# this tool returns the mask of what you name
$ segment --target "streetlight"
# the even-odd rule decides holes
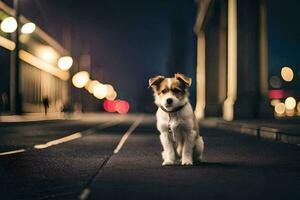
[[[281,75],[283,79],[284,80],[288,82],[292,81],[294,76],[293,70],[289,67],[283,67],[281,70]]]
[[[85,87],[88,91],[89,93],[93,94],[94,88],[96,85],[100,84],[100,82],[96,80],[91,80],[93,81],[89,81],[85,86]]]
[[[21,29],[21,32],[24,34],[29,34],[33,33],[36,28],[36,25],[34,23],[30,22],[29,22],[25,24],[24,24]]]
[[[72,57],[68,56],[65,56],[61,57],[58,61],[58,67],[62,70],[66,71],[66,70],[70,69],[73,63],[73,61]]]
[[[15,18],[13,17],[8,17],[4,19],[1,23],[0,27],[3,32],[7,33],[11,33],[15,32],[18,26],[18,24]]]
[[[82,71],[77,73],[72,77],[72,82],[75,87],[79,88],[83,88],[88,82],[90,77],[88,72],[86,71]]]
[[[96,98],[101,99],[105,98],[107,94],[107,89],[106,85],[100,83],[100,84],[95,85],[93,90],[93,94]]]

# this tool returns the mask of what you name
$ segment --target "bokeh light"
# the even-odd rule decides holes
[[[56,62],[58,54],[57,53],[52,47],[45,45],[40,45],[42,46],[38,46],[36,49],[37,56],[47,62],[52,63]]]
[[[88,91],[89,93],[93,94],[94,88],[96,85],[100,84],[100,82],[96,80],[90,80],[85,86],[85,87]]]
[[[86,71],[82,71],[77,73],[72,77],[72,82],[74,86],[78,88],[82,88],[88,83],[89,79],[89,73]]]
[[[272,76],[270,79],[270,83],[271,87],[276,88],[280,88],[282,84],[282,83],[281,79],[277,76]]]
[[[17,26],[17,22],[15,18],[13,17],[8,17],[4,19],[1,23],[0,27],[3,32],[10,33],[14,33],[12,32],[16,31],[18,24]]]
[[[61,57],[58,61],[58,66],[60,69],[66,71],[64,70],[69,70],[71,67],[73,63],[73,61],[72,57],[68,56],[65,56]]]
[[[107,94],[107,87],[103,84],[99,83],[101,84],[96,84],[93,89],[93,94],[96,98],[101,99],[105,98]]]
[[[283,115],[285,112],[285,104],[284,103],[280,103],[275,106],[275,110],[276,114],[281,115]]]
[[[299,115],[300,113],[300,100],[297,105],[297,111]]]
[[[116,91],[114,90],[112,94],[111,95],[107,95],[106,98],[108,100],[112,101],[116,99],[117,95]]]
[[[289,110],[293,110],[296,106],[296,102],[295,98],[291,97],[287,97],[289,98],[286,98],[285,103],[286,108]]]
[[[116,105],[116,111],[120,114],[124,114],[128,113],[129,109],[129,107],[130,107],[128,102],[124,100],[119,100]]]
[[[111,96],[113,94],[114,90],[113,86],[109,84],[105,84],[105,85],[107,88],[107,96]]]
[[[116,112],[116,105],[118,101],[116,101],[104,100],[103,103],[103,107],[105,111],[109,112],[113,113],[111,112]]]
[[[29,22],[25,24],[24,24],[21,29],[21,32],[24,34],[30,34],[34,32],[36,28],[36,25],[34,23],[30,22]]]
[[[285,94],[284,90],[278,89],[272,89],[274,90],[269,90],[268,93],[268,97],[271,99],[279,99],[284,98]]]
[[[292,81],[294,76],[293,70],[291,68],[287,67],[283,67],[281,70],[281,75],[283,79],[284,80],[288,82]]]
[[[275,99],[271,100],[270,104],[273,106],[275,106],[280,103],[280,100],[278,99]]]

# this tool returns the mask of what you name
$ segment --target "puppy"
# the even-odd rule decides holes
[[[176,73],[173,78],[166,78],[163,76],[157,76],[149,79],[149,87],[151,87],[154,93],[155,103],[158,107],[156,114],[157,122],[157,128],[160,133],[160,140],[163,148],[162,157],[163,161],[162,165],[171,165],[176,164],[176,158],[181,159],[181,165],[192,165],[194,161],[201,161],[204,148],[204,143],[202,137],[199,133],[198,124],[191,105],[188,98],[189,94],[188,89],[191,85],[192,79],[180,73]]]

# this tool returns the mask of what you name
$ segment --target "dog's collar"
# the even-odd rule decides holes
[[[159,107],[165,112],[168,113],[172,113],[180,111],[181,109],[185,107],[185,105],[187,105],[187,103],[185,103],[185,104],[177,107],[172,110],[168,111],[170,110],[167,110],[162,106]]]

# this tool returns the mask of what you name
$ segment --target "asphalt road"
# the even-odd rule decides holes
[[[112,115],[108,117],[86,118],[79,120],[62,120],[38,122],[10,123],[0,123],[0,200],[15,199],[111,199],[300,199],[300,147],[276,142],[261,140],[248,136],[214,129],[200,129],[204,136],[205,146],[204,162],[196,166],[161,166],[161,147],[153,119],[142,115],[120,117]]]

